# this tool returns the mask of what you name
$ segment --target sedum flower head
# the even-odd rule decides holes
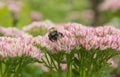
[[[108,25],[109,26],[95,27],[88,27],[81,24],[73,23],[67,23],[69,24],[64,24],[59,27],[56,27],[59,33],[60,32],[65,36],[61,38],[54,42],[51,42],[48,37],[48,34],[47,34],[44,36],[40,36],[35,38],[36,42],[41,44],[42,47],[46,47],[53,52],[55,52],[56,54],[56,52],[64,50],[65,51],[68,53],[73,49],[75,48],[79,48],[80,50],[81,46],[82,46],[86,48],[86,50],[95,49],[105,50],[109,48],[111,48],[117,50],[117,51],[120,50],[120,41],[119,43],[120,39],[119,40],[120,36],[120,30]]]
[[[2,58],[11,57],[18,57],[16,56],[20,57],[24,55],[29,56],[33,58],[35,58],[39,59],[41,55],[40,52],[40,50],[31,44],[27,42],[29,41],[25,42],[27,41],[21,38],[17,38],[5,37],[0,37],[0,54],[2,55],[0,55]]]
[[[19,29],[11,27],[8,28],[0,27],[0,33],[4,35],[2,36],[15,37],[32,37],[32,35],[30,35],[24,32],[25,31],[20,31]]]
[[[38,22],[38,21],[32,23],[27,26],[23,27],[23,31],[28,31],[36,27],[39,28],[44,27],[48,29],[51,27],[55,26],[56,25],[51,22],[52,21],[47,20],[45,21]]]

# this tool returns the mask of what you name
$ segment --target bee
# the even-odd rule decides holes
[[[49,29],[49,35],[48,33],[49,40],[53,42],[58,40],[60,38],[65,36],[60,32],[59,33],[55,27],[53,27]]]

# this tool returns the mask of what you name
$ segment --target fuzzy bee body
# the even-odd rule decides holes
[[[63,37],[63,34],[59,32],[53,27],[51,28],[50,28],[48,36],[49,38],[49,40],[53,42],[58,40],[59,38]]]

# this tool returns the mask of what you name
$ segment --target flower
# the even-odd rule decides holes
[[[0,3],[0,9],[4,7],[5,5],[1,0]]]
[[[21,57],[22,55],[31,56],[33,58],[37,58],[38,60],[41,56],[40,50],[34,46],[30,43],[27,43],[26,40],[25,40],[21,38],[17,38],[5,37],[0,37],[0,51],[2,58],[11,57],[17,57],[15,56]]]
[[[32,20],[34,21],[38,21],[42,19],[42,14],[36,11],[32,11],[31,14]]]
[[[11,12],[15,13],[19,13],[23,5],[24,4],[20,1],[8,1],[7,0],[6,5],[8,5],[8,9],[9,8]]]
[[[48,20],[39,22],[37,21],[32,23],[27,26],[23,27],[23,31],[28,31],[36,27],[39,28],[44,27],[48,29],[56,25],[54,24],[50,21],[49,22]]]
[[[108,60],[108,63],[111,63],[114,68],[117,68],[118,66],[118,65],[114,60],[113,58],[112,58]]]
[[[77,48],[82,48],[80,47],[81,45],[87,49],[85,50],[95,49],[99,48],[101,50],[105,50],[109,48],[111,48],[117,50],[117,51],[120,50],[120,44],[119,40],[120,36],[120,30],[114,27],[107,25],[109,26],[95,27],[87,27],[81,24],[73,23],[67,23],[69,24],[64,24],[58,27],[58,26],[56,27],[59,33],[60,31],[64,36],[64,37],[59,39],[55,42],[51,42],[48,37],[48,34],[47,34],[44,36],[40,36],[35,38],[37,43],[40,43],[42,47],[46,47],[53,52],[58,52],[62,50],[66,51],[68,54],[72,49]],[[38,40],[40,41],[37,41]]]
[[[11,27],[8,28],[0,27],[0,34],[1,32],[4,36],[15,37],[32,37],[32,35],[30,35],[24,32],[25,31],[20,31],[19,29]]]
[[[86,77],[88,73],[89,75],[89,71],[95,71],[99,72],[102,71],[97,69],[102,69],[103,66],[107,66],[107,63],[110,61],[114,67],[117,67],[116,63],[111,60],[108,60],[115,56],[119,54],[120,54],[120,30],[112,26],[108,25],[103,26],[99,27],[88,27],[81,24],[75,23],[69,23],[65,24],[61,24],[60,26],[56,26],[57,32],[63,33],[64,37],[58,38],[57,41],[53,41],[49,40],[48,34],[47,32],[44,36],[40,36],[34,37],[34,43],[40,45],[39,47],[45,51],[45,50],[48,51],[44,54],[48,54],[48,56],[54,59],[52,62],[55,62],[53,66],[53,71],[55,66],[56,68],[57,66],[59,71],[59,67],[61,66],[62,71],[63,70],[67,68],[67,69],[72,70],[74,65],[75,65],[76,69],[74,70],[81,70],[79,71],[82,75],[82,71],[85,70],[86,70]],[[90,72],[91,75],[89,76],[93,76],[94,73]],[[63,53],[58,53],[62,51]],[[55,63],[57,63],[56,66],[55,65]],[[51,52],[52,54],[52,55],[50,54]],[[64,63],[64,64],[62,63],[63,61]],[[79,68],[76,67],[78,66]],[[84,69],[79,69],[82,68]],[[85,69],[88,68],[90,69]],[[60,66],[58,65],[60,64]]]
[[[100,9],[103,10],[110,10],[115,11],[120,10],[120,0],[106,0],[100,5]]]

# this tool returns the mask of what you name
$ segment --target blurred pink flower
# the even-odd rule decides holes
[[[103,10],[110,10],[115,11],[120,10],[120,0],[106,0],[100,5],[100,9]]]
[[[40,27],[44,27],[48,29],[54,26],[55,26],[55,24],[48,20],[44,21],[38,22],[34,22],[30,24],[27,26],[23,27],[23,31],[28,31],[35,27],[39,28]]]
[[[31,14],[31,16],[33,21],[37,21],[42,20],[42,16],[41,13],[40,13],[36,11],[32,11]]]
[[[114,58],[112,58],[108,60],[108,63],[111,63],[114,68],[117,68],[118,66],[118,64],[112,59]]]
[[[62,70],[66,70],[67,68],[67,64],[61,64]]]
[[[7,1],[6,3],[8,6],[11,12],[15,13],[19,13],[23,5],[24,4],[20,1]]]
[[[68,16],[70,20],[75,20],[79,19],[80,15],[80,13],[76,11],[73,11],[69,13]]]
[[[81,15],[83,19],[88,21],[92,21],[94,16],[94,12],[93,11],[88,9],[88,10],[83,11],[82,10]]]
[[[4,4],[1,0],[0,3],[0,9],[4,7],[5,6],[5,2]]]
[[[0,34],[1,32],[4,36],[15,37],[32,37],[32,35],[28,34],[23,31],[20,31],[19,29],[12,27],[7,28],[1,27],[0,28]]]

